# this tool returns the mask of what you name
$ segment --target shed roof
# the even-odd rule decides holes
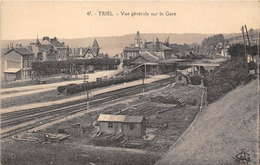
[[[12,48],[8,51],[5,53],[5,55],[12,51],[14,51],[21,55],[33,55],[34,53],[26,48],[24,47],[21,47],[17,48]]]
[[[118,115],[104,114],[100,114],[98,119],[99,123],[100,121],[103,122],[115,122],[130,123],[141,123],[144,117],[142,116],[134,116]]]
[[[5,70],[4,73],[16,73],[22,69],[20,68],[9,68]]]

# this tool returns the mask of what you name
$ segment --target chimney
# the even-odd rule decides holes
[[[8,44],[7,47],[8,51],[10,48]]]
[[[80,56],[82,56],[82,48],[80,48]]]
[[[16,48],[18,48],[18,44],[16,44]]]
[[[49,38],[50,37],[47,36],[43,37],[43,41],[46,40],[50,41],[49,40]]]

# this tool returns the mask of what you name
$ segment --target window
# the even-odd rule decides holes
[[[178,80],[181,81],[182,79],[182,75],[179,75]]]
[[[112,122],[108,122],[108,128],[113,128],[113,123]]]
[[[130,130],[133,130],[134,128],[134,124],[130,124],[129,126]]]

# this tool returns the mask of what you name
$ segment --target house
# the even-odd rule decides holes
[[[95,39],[91,48],[89,45],[89,47],[81,48],[83,47],[77,48],[70,48],[69,52],[69,56],[72,57],[74,57],[76,59],[87,59],[96,58],[100,58],[99,54],[100,48],[98,43],[96,39]]]
[[[60,43],[56,37],[55,37],[52,39],[46,36],[45,38],[44,36],[41,43],[38,38],[37,38],[35,43],[30,43],[30,46],[29,44],[28,49],[32,51],[34,54],[34,59],[41,61],[63,61],[67,60],[68,56],[68,48],[66,47],[64,42]]]
[[[228,56],[228,49],[227,48],[223,48],[221,51],[221,56]]]
[[[167,38],[167,42],[163,43],[158,40],[160,39],[156,37],[156,41],[148,42],[146,42],[146,39],[143,43],[139,31],[137,31],[137,33],[135,37],[134,44],[132,44],[129,46],[124,48],[123,53],[123,58],[125,59],[129,59],[134,58],[138,56],[144,52],[148,52],[152,54],[154,56],[159,58],[160,59],[171,59],[172,50],[173,49],[167,46],[168,40]]]
[[[118,115],[104,114],[100,114],[98,120],[100,127],[100,131],[101,133],[110,134],[118,134],[123,133],[124,136],[129,136],[139,138],[141,138],[145,135],[146,131],[146,119],[142,116],[136,116]]]
[[[247,60],[247,64],[248,63],[252,61],[255,63],[257,63],[257,56],[252,56],[249,54],[246,55]]]
[[[9,48],[7,52],[4,55],[4,67],[5,65],[4,72],[4,79],[9,81],[12,80],[16,80],[24,78],[30,78],[32,74],[32,71],[31,64],[33,61],[34,53],[26,48],[27,47],[22,47],[21,43],[19,46],[17,45],[14,47]]]
[[[146,74],[151,75],[157,75],[155,74],[159,73],[159,64],[158,66],[159,58],[155,56],[154,56],[150,53],[147,51],[145,52],[144,52],[138,56],[134,58],[128,60],[129,67],[128,65],[127,67],[128,69],[132,69],[136,72],[142,73],[143,71],[144,69],[146,73]],[[133,68],[138,68],[136,69]],[[139,66],[141,67],[138,67]]]

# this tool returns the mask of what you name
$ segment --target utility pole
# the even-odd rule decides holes
[[[87,111],[89,108],[89,95],[88,84],[88,80],[87,82]]]
[[[142,84],[143,90],[143,94],[144,92],[144,85],[145,73],[145,69],[142,69],[143,75]]]
[[[247,62],[246,53],[247,55],[246,48],[246,43],[244,33],[244,26],[242,26],[242,32],[244,44],[244,48],[245,52],[244,59],[245,66],[247,69]]]
[[[88,85],[88,81],[85,81],[89,78],[87,77],[86,76],[86,71],[84,71],[84,91],[83,92],[84,94],[87,88],[87,111],[89,108],[89,98]]]
[[[170,86],[172,86],[172,78],[173,68],[173,64],[171,64],[171,68],[170,77],[170,84],[171,82]]]
[[[246,25],[245,24],[245,28],[247,36],[249,46],[251,55],[253,59],[253,55],[252,51],[249,37]],[[253,61],[254,63],[254,60]]]

